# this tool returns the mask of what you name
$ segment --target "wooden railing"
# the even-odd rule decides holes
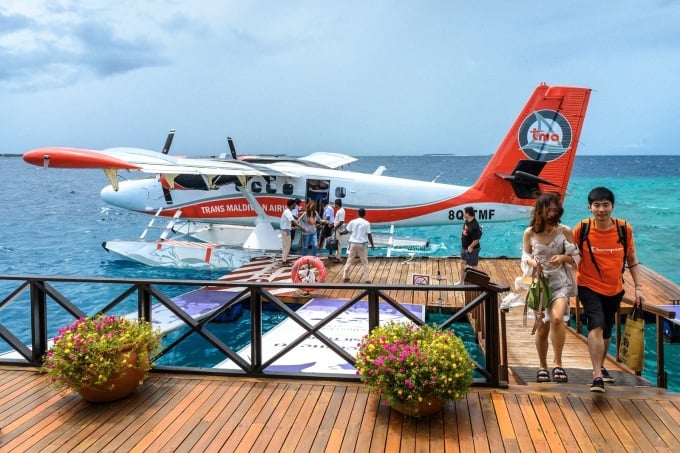
[[[336,374],[313,375],[309,373],[285,372],[267,373],[267,367],[307,338],[314,337],[345,360],[349,364],[354,365],[355,359],[320,330],[345,311],[361,300],[368,300],[368,332],[380,323],[379,303],[383,301],[415,323],[424,324],[387,294],[393,291],[426,291],[432,289],[421,285],[315,284],[316,289],[354,289],[356,295],[324,319],[313,325],[297,315],[295,311],[274,295],[272,290],[278,288],[305,288],[310,284],[234,282],[194,280],[169,280],[38,276],[0,276],[0,281],[9,282],[2,286],[14,285],[0,301],[0,311],[12,301],[28,297],[30,304],[30,340],[21,338],[13,330],[26,331],[26,326],[9,326],[7,321],[0,323],[0,336],[21,358],[0,358],[0,365],[17,364],[40,366],[49,343],[48,330],[48,303],[54,302],[75,318],[109,312],[130,297],[136,296],[138,317],[153,321],[152,302],[162,304],[182,321],[189,329],[169,344],[165,344],[159,357],[163,356],[195,332],[237,365],[238,370],[211,369],[181,366],[156,366],[153,370],[259,377],[322,378],[342,380],[357,380],[355,376]],[[449,328],[454,322],[469,319],[484,359],[484,364],[475,363],[477,370],[483,377],[474,379],[475,386],[507,387],[507,359],[504,314],[499,312],[499,293],[509,289],[489,282],[488,275],[478,272],[466,272],[464,286],[437,286],[443,292],[464,292],[466,304],[437,325],[442,328]],[[158,288],[165,285],[192,288],[208,286],[215,289],[235,289],[239,294],[203,319],[194,319]],[[246,360],[207,328],[208,324],[237,304],[242,304],[250,310],[251,330],[250,334],[251,350],[250,359]],[[305,334],[265,361],[263,354],[263,334],[262,323],[265,304],[283,313],[304,329]],[[58,283],[74,283],[90,285],[104,285],[123,284],[127,288],[95,313],[86,313],[54,287]]]

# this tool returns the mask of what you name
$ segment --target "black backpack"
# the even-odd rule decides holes
[[[588,239],[588,235],[591,223],[591,219],[585,219],[581,221],[581,228],[579,238],[579,250],[582,250],[582,246],[584,241],[587,243],[591,259],[596,269],[601,276],[600,269],[592,252],[592,248],[589,240]],[[625,270],[627,255],[628,257],[627,228],[627,222],[619,219],[612,219],[615,221],[619,238],[619,243],[623,244],[624,253],[621,273],[623,274]]]

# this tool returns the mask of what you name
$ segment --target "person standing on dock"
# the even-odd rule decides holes
[[[319,239],[318,248],[323,249],[326,238],[331,237],[333,231],[335,214],[333,208],[329,204],[328,198],[321,201],[321,227],[319,231]]]
[[[291,247],[291,230],[293,226],[298,226],[291,209],[295,208],[295,202],[292,198],[287,201],[287,207],[281,215],[280,223],[280,227],[282,243],[282,264],[288,264],[288,257]]]
[[[302,254],[305,255],[316,256],[318,247],[317,228],[320,222],[319,216],[316,210],[316,203],[310,199],[305,205],[305,213],[301,215],[298,220],[298,224],[301,230],[302,238]]]
[[[558,193],[544,193],[537,198],[530,222],[523,235],[523,250],[521,264],[524,274],[537,277],[540,273],[549,278],[549,286],[552,297],[545,311],[545,316],[536,329],[535,344],[539,359],[539,369],[537,373],[537,383],[551,382],[564,383],[568,382],[568,376],[562,365],[562,354],[566,336],[566,328],[565,323],[569,321],[569,298],[576,295],[575,267],[580,260],[572,231],[569,227],[560,223],[564,210]],[[548,371],[547,358],[549,338],[553,350],[552,373]]]
[[[294,197],[294,207],[291,211],[295,220],[299,218],[302,213],[302,209],[301,207],[302,203],[301,199],[296,197],[295,199]],[[294,224],[291,229],[291,247],[295,240],[296,230],[297,232],[297,228]]]
[[[348,275],[353,257],[357,256],[360,260],[362,266],[364,283],[370,283],[368,260],[368,245],[370,242],[371,250],[375,249],[371,231],[371,224],[364,218],[366,213],[365,208],[358,208],[358,215],[359,217],[349,222],[346,229],[343,234],[350,233],[349,242],[349,246],[346,263],[343,272],[343,282],[350,282]]]
[[[342,205],[342,199],[336,199],[334,203],[336,210],[334,217],[334,236],[338,242],[338,247],[335,253],[335,256],[332,260],[337,263],[339,263],[342,257],[343,241],[342,243],[343,234],[340,232],[345,229],[345,210]]]
[[[612,328],[624,294],[622,275],[627,265],[635,285],[635,303],[641,306],[645,299],[642,290],[641,281],[633,236],[633,229],[626,221],[612,218],[615,199],[612,191],[604,187],[596,187],[588,194],[588,205],[593,218],[583,220],[574,227],[574,235],[581,252],[581,261],[578,267],[577,279],[578,285],[578,296],[586,314],[588,333],[588,346],[593,369],[592,392],[605,392],[604,382],[614,382],[604,366],[604,360],[610,345]]]
[[[468,267],[477,268],[479,257],[479,253],[481,249],[480,242],[482,235],[481,227],[475,217],[473,206],[464,207],[464,222],[461,237],[461,277],[460,281],[454,284],[459,285],[463,280],[465,269]]]

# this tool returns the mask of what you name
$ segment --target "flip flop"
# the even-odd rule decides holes
[[[537,382],[540,383],[546,383],[550,382],[550,375],[547,369],[540,369],[537,373]]]
[[[568,378],[566,373],[564,369],[560,367],[555,367],[552,371],[552,378],[554,382],[560,383],[564,383],[568,382]]]

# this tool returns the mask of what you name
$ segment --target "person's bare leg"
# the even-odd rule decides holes
[[[551,326],[550,331],[550,338],[554,354],[553,359],[553,368],[558,367],[562,368],[562,353],[566,337],[566,327],[563,320],[564,312],[565,314],[567,300],[564,298],[559,298],[554,301],[551,306],[551,318],[550,322]]]
[[[593,369],[593,377],[601,377],[601,368],[602,362],[606,349],[604,348],[603,331],[602,327],[598,327],[593,329],[589,332],[587,341]]]
[[[611,336],[610,338],[601,340],[603,341],[603,347],[600,364],[600,368],[604,367],[604,363],[610,346],[611,340]]]
[[[550,323],[540,322],[540,323],[535,335],[535,344],[539,359],[539,369],[548,369],[547,364],[548,338],[550,333],[551,327]],[[540,316],[537,312],[535,316]]]

